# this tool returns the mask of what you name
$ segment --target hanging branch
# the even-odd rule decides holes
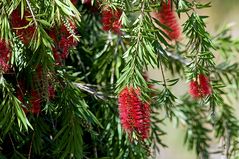
[[[105,100],[108,98],[115,98],[117,97],[111,96],[109,96],[105,94],[102,92],[100,92],[94,89],[89,86],[86,85],[88,84],[74,83],[74,85],[75,85],[82,90],[87,92],[93,95],[94,96],[95,96],[100,99]]]

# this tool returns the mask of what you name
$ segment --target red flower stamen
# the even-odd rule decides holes
[[[54,99],[55,97],[55,92],[56,94],[54,87],[50,85],[48,87],[48,93],[49,99]]]

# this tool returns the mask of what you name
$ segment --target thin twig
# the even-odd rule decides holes
[[[9,137],[14,150],[15,152],[16,150],[16,149],[13,141],[9,133]]]
[[[29,149],[28,158],[29,159],[31,158],[31,154],[33,141],[34,135],[36,133],[33,133],[32,138]]]
[[[36,28],[38,28],[38,24],[36,20],[35,16],[31,7],[29,0],[26,0],[27,4],[27,6],[28,6],[30,11],[33,18],[33,20],[35,24]]]
[[[231,144],[231,140],[230,133],[228,129],[225,129],[226,133],[225,131],[225,154],[227,158],[229,156],[229,152]],[[224,121],[224,126],[227,127],[225,124],[225,123]]]
[[[114,52],[114,61],[116,61],[118,53],[118,47],[120,43],[120,39],[118,39],[117,42]],[[114,72],[115,74],[116,64],[114,64],[112,70],[110,82],[112,86],[114,83],[114,74],[115,76]]]
[[[94,144],[94,148],[93,149],[94,153],[94,157],[97,158],[98,158],[97,147],[95,143]]]
[[[222,150],[219,150],[215,151],[207,152],[210,154],[222,154],[224,152]]]
[[[190,62],[180,55],[178,54],[173,53],[166,51],[167,56],[168,56],[180,62],[185,65],[189,65],[190,63]]]
[[[163,80],[164,82],[165,88],[167,88],[167,84],[164,73],[163,66],[162,67],[162,62],[163,61],[159,60],[160,66],[161,71]],[[160,57],[159,56],[159,58],[160,58]]]
[[[99,92],[96,90],[90,87],[80,83],[73,83],[74,85],[80,89],[89,93],[95,96],[100,99],[105,100],[109,97],[110,98],[115,98],[117,97],[105,95],[104,93],[100,92]]]

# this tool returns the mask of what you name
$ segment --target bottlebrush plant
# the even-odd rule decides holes
[[[195,158],[207,159],[216,154],[223,157],[232,159],[238,157],[239,140],[239,124],[233,105],[234,97],[238,94],[239,80],[239,62],[229,61],[238,49],[239,41],[231,37],[229,28],[224,28],[214,36],[206,30],[206,15],[201,15],[198,11],[211,6],[210,2],[182,0],[134,1],[120,0],[41,0],[0,0],[0,158],[65,158],[134,159],[159,158],[160,150],[168,145],[161,137],[169,133],[161,126],[166,122],[177,123],[177,127],[185,131],[184,140],[189,149],[195,151]],[[147,76],[150,69],[158,69],[160,81]],[[176,95],[174,89],[176,85],[184,89],[184,95]],[[212,149],[212,139],[214,144],[218,142],[219,149]],[[219,61],[215,61],[215,57],[221,57]]]

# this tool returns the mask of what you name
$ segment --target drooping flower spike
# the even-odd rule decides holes
[[[167,29],[165,29],[165,31],[171,40],[179,40],[179,39],[181,35],[181,31],[180,26],[178,22],[173,9],[171,5],[171,0],[168,0],[168,3],[162,2],[162,5],[159,11],[155,11],[151,13],[151,16],[159,21],[159,22],[167,27],[169,28]]]
[[[120,28],[121,30],[122,24],[120,18],[122,14],[122,11],[120,9],[114,10],[110,8],[106,8],[102,10],[102,22],[103,28],[101,28],[105,31],[110,31],[110,30],[115,33],[117,34],[121,34]]]
[[[211,95],[212,94],[212,90],[209,79],[204,74],[200,74],[198,75],[196,80],[192,80],[189,84],[189,94],[194,98],[202,98],[208,95]]]
[[[77,27],[76,27],[75,23],[71,22],[66,20],[60,27],[60,31],[59,32],[56,28],[52,28],[52,29],[48,31],[48,34],[52,39],[54,43],[54,45],[52,48],[53,54],[57,65],[62,63],[61,61],[67,58],[69,54],[70,49],[77,46],[77,42],[72,35],[78,34],[76,32]]]
[[[140,90],[132,87],[126,87],[120,92],[118,101],[119,105],[119,113],[122,126],[126,133],[128,133],[130,137],[134,131],[135,133],[139,135],[142,140],[146,139],[149,137],[150,123],[150,105],[140,100]]]

